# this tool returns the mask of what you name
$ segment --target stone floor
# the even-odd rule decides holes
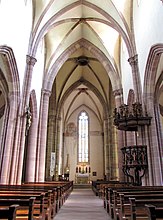
[[[81,188],[83,189],[78,188],[74,188],[74,189],[64,204],[61,208],[58,213],[54,218],[54,220],[111,220],[111,219],[104,208],[103,207],[103,200],[96,196],[95,195],[91,189],[92,188]]]

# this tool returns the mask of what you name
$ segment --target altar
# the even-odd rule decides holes
[[[81,174],[83,173],[79,173],[77,174],[76,175],[76,183],[79,184],[88,184],[90,182],[89,178],[89,174],[87,173]]]

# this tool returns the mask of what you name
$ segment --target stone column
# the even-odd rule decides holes
[[[163,182],[163,159],[162,161],[163,155],[162,147],[163,141],[163,136],[161,131],[162,131],[161,127],[160,114],[159,104],[155,105],[154,104],[155,120],[155,130],[156,128],[155,134],[152,134],[152,139],[154,136],[154,140],[158,143],[153,145],[153,152],[155,155],[155,172],[154,170],[155,176],[155,180],[154,185],[161,185]],[[156,150],[157,148],[158,155],[156,155]]]
[[[28,55],[26,57],[26,67],[24,81],[23,83],[22,100],[20,107],[19,114],[19,118],[17,124],[17,131],[15,144],[14,149],[13,159],[12,164],[12,169],[16,169],[18,170],[15,172],[13,171],[11,174],[11,182],[14,183],[21,184],[22,175],[23,165],[24,153],[25,145],[25,141],[26,121],[26,109],[29,104],[30,91],[32,78],[33,68],[37,60],[33,57]]]
[[[135,95],[136,101],[142,103],[142,94],[141,83],[139,70],[138,63],[138,56],[137,54],[134,56],[129,58],[128,61],[130,63],[132,71],[133,81]]]
[[[27,137],[29,136],[25,137],[29,139],[27,149],[27,153],[26,170],[26,174],[25,181],[28,182],[33,182],[35,181],[35,177],[36,161],[36,153],[37,139],[38,119],[36,118],[32,118],[32,123],[30,128],[29,137]]]
[[[119,179],[120,181],[124,181],[125,177],[123,171],[122,172],[123,159],[122,155],[121,148],[124,147],[124,138],[123,131],[119,130],[117,130],[118,146],[118,161],[119,175]],[[118,107],[123,104],[123,93],[122,89],[118,89],[118,90],[113,91],[113,95],[114,93],[116,107]]]
[[[30,92],[32,77],[33,69],[34,66],[37,61],[34,57],[27,55],[26,58],[26,65],[27,63],[26,67],[25,76],[23,86],[23,93],[22,91],[23,98],[21,103],[21,107],[20,112],[21,110],[21,115],[23,115],[26,107],[29,106],[29,102]]]
[[[49,109],[48,122],[47,141],[46,158],[46,169],[45,173],[46,177],[46,180],[51,180],[54,174],[54,168],[50,166],[54,164],[52,163],[51,162],[51,155],[52,151],[54,154],[55,150],[55,139],[56,133],[55,135],[56,129],[56,95],[56,82],[54,82],[53,85],[51,95],[49,101]]]
[[[22,131],[18,134],[20,135],[21,134],[20,138],[20,142],[18,144],[19,148],[18,150],[19,154],[18,163],[17,182],[17,184],[20,184],[21,182],[23,166],[24,153],[25,145],[25,140],[26,122],[26,107],[29,106],[29,101],[31,84],[32,78],[33,68],[37,60],[33,57],[28,55],[26,57],[26,64],[27,62],[26,69],[26,74],[24,79],[23,88],[23,93],[22,91],[23,98],[21,103],[20,112],[21,117],[20,120],[20,125],[19,129]]]
[[[117,132],[115,127],[112,127],[112,134],[113,138],[112,143],[112,147],[114,150],[113,149],[112,162],[112,169],[111,176],[113,180],[118,180],[119,175],[118,160],[118,146],[117,135],[116,131]]]
[[[9,184],[9,180],[11,165],[12,155],[14,139],[13,140],[14,134],[15,122],[15,118],[17,110],[16,108],[15,110],[15,105],[13,101],[14,99],[12,95],[9,98],[9,112],[7,125],[5,139],[5,143],[2,160],[2,164],[1,171],[0,180],[1,184]]]
[[[117,169],[118,168],[117,165],[117,142],[115,140],[116,137],[115,130],[116,129],[114,125],[113,124],[113,118],[111,115],[108,119],[108,132],[109,136],[108,134],[109,150],[109,169],[110,171],[109,180],[117,180],[118,174],[119,173]]]
[[[106,180],[109,180],[110,174],[109,159],[109,150],[108,135],[108,119],[106,119],[108,118],[104,119],[104,152],[105,166],[104,165],[105,170],[105,172],[104,170],[106,176]]]
[[[49,117],[48,120],[48,130],[47,134],[48,133],[47,141],[46,158],[46,180],[51,180],[52,178],[52,176],[50,176],[51,158],[51,153],[54,152],[55,152],[55,141],[54,143],[55,137],[55,125],[56,119],[55,112],[50,111]],[[54,173],[54,170],[53,171]]]
[[[42,90],[41,97],[41,102],[40,119],[39,123],[38,146],[38,181],[40,182],[44,182],[45,180],[45,170],[46,152],[47,135],[47,131],[48,113],[49,103],[49,99],[51,92],[47,90]]]
[[[149,185],[162,185],[163,181],[163,173],[162,154],[162,145],[160,140],[159,139],[160,125],[159,126],[160,121],[159,116],[160,113],[157,105],[154,105],[155,101],[153,96],[154,95],[149,93],[147,96],[148,103],[147,112],[149,112],[149,115],[152,116],[151,124],[148,128],[148,126],[146,126],[146,134],[145,132],[146,138],[145,142],[146,141],[148,157],[148,167]]]
[[[61,130],[60,132],[61,124],[61,118],[58,116],[56,120],[56,134],[55,143],[55,147],[56,159],[55,174],[56,180],[58,179],[59,171],[60,173],[59,168],[59,155],[60,141],[60,134]]]
[[[63,157],[62,158],[63,154],[63,122],[61,117],[58,123],[60,123],[60,124],[59,128],[60,127],[58,135],[58,173],[59,175],[63,174],[63,169],[62,165]]]

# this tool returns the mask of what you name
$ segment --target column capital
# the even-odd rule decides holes
[[[29,55],[26,55],[26,63],[30,65],[34,66],[37,61],[36,58],[33,57]]]
[[[46,89],[42,89],[41,91],[43,95],[51,96],[49,95],[51,95],[51,91],[50,91]]]
[[[138,64],[138,54],[134,55],[134,56],[129,58],[128,61],[132,67],[132,65],[134,65]]]
[[[123,89],[121,88],[122,89],[118,89],[113,91],[113,95],[116,97],[117,96],[119,96],[123,95]]]

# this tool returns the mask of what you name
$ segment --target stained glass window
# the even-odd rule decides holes
[[[78,133],[79,131],[78,144],[78,162],[88,162],[88,117],[87,113],[83,111],[79,116],[78,122],[79,126],[79,130]]]

